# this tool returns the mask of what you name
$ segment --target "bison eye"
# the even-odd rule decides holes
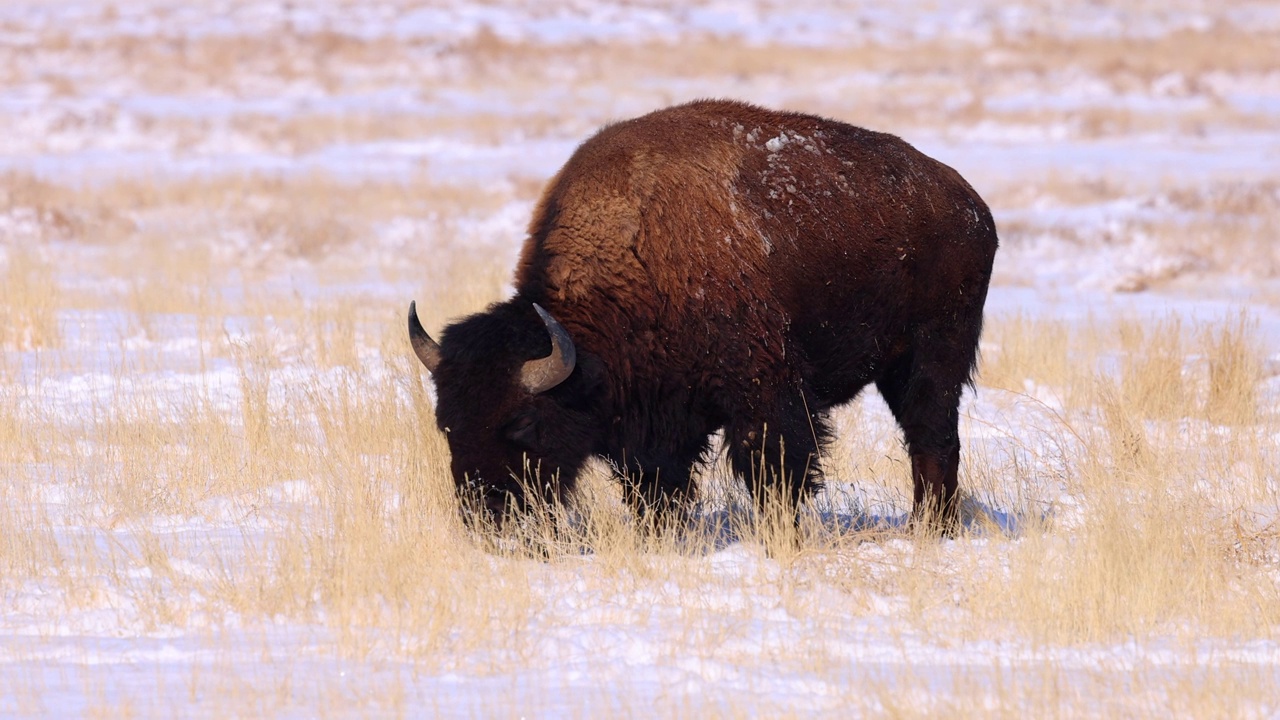
[[[512,441],[531,449],[536,448],[537,434],[536,425],[532,417],[522,416],[516,418],[504,428],[504,435]]]

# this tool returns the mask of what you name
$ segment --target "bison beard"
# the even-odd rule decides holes
[[[530,487],[549,500],[563,499],[589,456],[604,457],[616,470],[636,511],[659,509],[689,494],[692,470],[708,453],[711,435],[722,429],[731,465],[760,501],[771,486],[797,502],[818,485],[820,450],[830,437],[828,412],[874,382],[903,431],[912,466],[915,514],[951,527],[956,517],[959,401],[974,366],[997,236],[987,205],[953,169],[918,152],[899,138],[804,114],[777,112],[732,101],[698,101],[607,126],[580,146],[547,187],[535,211],[516,275],[516,296],[447,327],[438,344],[427,335],[410,307],[409,327],[414,348],[437,384],[437,424],[447,436],[458,491],[478,493],[495,516],[524,507]]]

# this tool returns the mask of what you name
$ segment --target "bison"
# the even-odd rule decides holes
[[[408,322],[413,349],[435,379],[437,424],[447,437],[458,491],[477,494],[496,519],[526,507],[532,491],[549,501],[563,500],[589,457],[604,458],[623,482],[625,498],[641,513],[676,503],[690,494],[692,468],[708,456],[712,435],[721,430],[731,467],[759,501],[770,488],[797,503],[820,483],[821,448],[832,438],[828,412],[874,382],[904,433],[914,487],[913,516],[951,525],[956,517],[959,401],[974,368],[998,233],[986,203],[956,171],[896,137],[809,114],[775,111],[734,101],[704,99],[606,126],[581,145],[546,187],[534,211],[516,271],[514,296],[446,327],[438,344],[425,332],[411,303]]]

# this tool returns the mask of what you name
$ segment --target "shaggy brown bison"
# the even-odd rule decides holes
[[[662,507],[689,494],[691,469],[708,454],[711,435],[722,429],[731,466],[760,499],[769,484],[798,501],[818,484],[821,449],[831,436],[828,413],[874,381],[904,432],[914,480],[914,514],[953,521],[957,494],[958,404],[974,366],[997,235],[988,206],[958,173],[897,138],[824,118],[726,101],[697,101],[607,126],[580,146],[547,187],[533,215],[516,274],[516,296],[446,327],[438,344],[425,332],[411,304],[408,327],[415,351],[435,379],[438,427],[446,434],[459,491],[476,491],[496,516],[524,507],[530,486],[552,501],[571,491],[579,471],[591,455],[606,459],[622,479],[628,501],[640,511]]]

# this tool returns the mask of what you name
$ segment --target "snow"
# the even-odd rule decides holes
[[[494,583],[487,626],[420,630],[384,621],[404,608],[373,608],[368,623],[340,627],[317,597],[294,598],[303,610],[241,614],[209,599],[226,579],[252,573],[269,585],[274,540],[287,531],[332,532],[332,486],[303,470],[256,489],[194,496],[184,511],[122,513],[123,494],[105,496],[84,479],[99,464],[123,463],[102,437],[75,436],[81,458],[73,465],[1,458],[3,498],[23,501],[0,512],[2,541],[28,541],[43,570],[0,585],[0,716],[221,716],[228,706],[242,714],[295,716],[358,715],[424,717],[679,715],[941,715],[958,687],[994,713],[1015,684],[1029,697],[1068,698],[1075,715],[1154,714],[1167,684],[1210,686],[1235,673],[1280,686],[1280,646],[1274,630],[1254,639],[1157,633],[1128,641],[1056,645],[1008,630],[933,635],[925,622],[959,612],[953,597],[921,610],[900,595],[851,585],[839,573],[884,574],[922,560],[913,541],[900,536],[909,503],[900,486],[876,477],[838,477],[814,512],[826,533],[888,535],[850,546],[824,570],[771,557],[737,535],[728,512],[702,517],[713,542],[703,556],[655,555],[646,567],[616,570],[606,557],[584,554],[547,563],[499,560],[518,589]],[[1152,37],[1207,30],[1219,22],[1280,32],[1280,8],[1265,1],[1178,11],[1005,2],[709,2],[438,3],[406,9],[383,3],[118,3],[110,13],[96,3],[0,5],[0,45],[36,49],[55,30],[85,41],[321,33],[418,41],[423,61],[403,82],[326,86],[307,78],[235,92],[219,87],[155,91],[126,76],[62,96],[43,77],[58,66],[46,57],[22,80],[0,82],[0,168],[78,184],[119,177],[325,173],[351,181],[425,175],[446,184],[492,188],[551,176],[598,122],[642,112],[662,102],[740,92],[765,105],[803,106],[803,98],[877,93],[884,75],[856,66],[831,79],[648,77],[627,88],[591,78],[533,91],[451,85],[437,50],[484,35],[550,49],[575,43],[674,44],[712,38],[753,45],[832,49],[858,43],[904,44],[938,38],[981,46],[992,38],[1042,30],[1066,37]],[[1043,199],[994,210],[998,223],[1031,227],[1030,236],[1007,240],[996,271],[1024,282],[992,287],[987,313],[1083,323],[1097,317],[1181,317],[1189,323],[1221,324],[1246,306],[1275,363],[1280,361],[1280,307],[1261,298],[1273,286],[1226,279],[1206,292],[1121,292],[1142,279],[1195,273],[1204,260],[1145,242],[1133,228],[1154,222],[1192,222],[1198,215],[1160,199],[1165,180],[1275,182],[1280,162],[1280,73],[1221,71],[1200,78],[1212,92],[1193,94],[1182,75],[1158,74],[1145,89],[1122,88],[1088,77],[999,76],[979,122],[891,129],[983,188],[1048,176],[1103,178],[1130,188],[1127,197],[1082,204]],[[103,407],[145,403],[179,422],[197,401],[235,417],[244,398],[244,372],[233,357],[217,357],[190,315],[166,315],[144,333],[122,312],[63,308],[57,319],[66,342],[59,351],[5,348],[3,397],[17,413],[39,409],[78,434]],[[1028,381],[1023,393],[987,391],[965,405],[964,443],[995,466],[1016,461],[1031,467],[1026,499],[980,495],[965,510],[970,537],[937,543],[938,573],[962,573],[976,555],[995,568],[1030,526],[1052,521],[1065,543],[1089,518],[1062,480],[1061,458],[1079,448],[1050,431],[1065,402],[1056,388]],[[370,252],[428,243],[444,222],[459,245],[513,260],[534,201],[519,196],[478,218],[394,217],[379,225]],[[332,114],[407,116],[427,129],[394,139],[330,138],[303,148],[236,128],[238,115],[293,120]],[[1161,126],[1115,136],[1090,136],[1069,120],[1073,113],[1102,109],[1154,115],[1207,112],[1222,103],[1271,123],[1191,134]],[[267,373],[267,396],[285,399],[300,385],[338,392],[355,372],[377,380],[383,351],[362,346],[359,369],[310,373],[290,366]],[[358,293],[399,302],[422,288],[409,282],[324,284],[300,270],[289,289],[306,300]],[[444,119],[532,117],[582,105],[581,118],[496,137],[471,127],[429,130]],[[298,353],[296,330],[273,325],[261,334],[242,317],[217,319],[231,348],[266,342],[273,357]],[[10,246],[41,234],[37,209],[18,207],[0,213],[0,263],[10,263]],[[872,396],[839,436],[878,439],[897,433],[887,410]],[[1154,680],[1115,706],[1087,697],[1109,673]],[[371,474],[364,486],[376,511],[395,518],[408,501],[401,488]],[[18,518],[38,518],[48,537],[8,538]],[[172,120],[199,124],[198,141],[149,126]],[[774,154],[805,138],[782,135],[761,141]],[[1097,243],[1081,249],[1054,234],[1067,228]],[[943,89],[938,105],[950,109],[968,101]],[[1019,115],[1047,108],[1060,120],[1045,122]],[[92,358],[81,366],[62,367],[59,354]],[[1280,391],[1275,377],[1263,382],[1267,399]],[[1255,515],[1262,525],[1276,509],[1262,504]],[[1265,471],[1241,466],[1237,478]],[[1274,715],[1276,704],[1247,711]]]

